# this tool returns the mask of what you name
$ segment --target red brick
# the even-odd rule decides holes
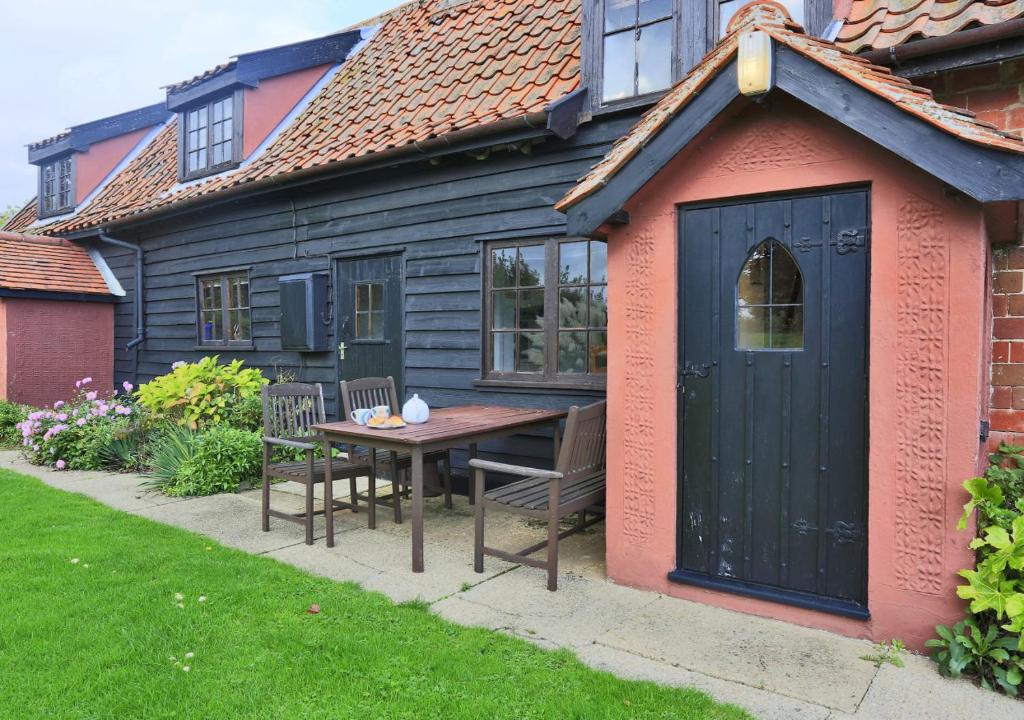
[[[1004,248],[996,248],[993,253],[993,266],[994,270],[1003,270],[1008,269],[1009,255],[1009,251]]]
[[[1013,247],[1008,249],[1006,253],[1007,259],[1007,269],[1024,269],[1024,248],[1020,247]]]
[[[1002,296],[993,296],[993,301],[995,298],[1002,297],[1008,301],[1007,313],[1006,314],[1010,316],[1024,316],[1024,295],[1004,295]]]
[[[1014,364],[1019,363],[1024,363],[1024,342],[1013,342],[1009,343],[1010,348],[1010,355],[1009,362]]]
[[[1009,271],[1000,271],[995,274],[994,291],[998,293],[1011,294],[1020,293],[1024,287],[1024,276],[1020,271],[1014,270]]]
[[[1024,387],[1016,387],[1012,389],[1012,409],[1024,409]]]
[[[967,108],[980,114],[983,110],[1002,110],[1020,102],[1020,90],[1019,85],[1014,84],[985,90],[973,90],[967,94],[968,101]]]
[[[1024,386],[1024,364],[992,364],[992,384],[995,386]]]
[[[992,431],[989,437],[986,447],[988,453],[993,453],[997,451],[1000,443],[1004,442],[1010,445],[1020,446],[1024,445],[1024,435],[1017,433],[1013,433],[998,431]]]
[[[992,347],[992,355],[991,362],[996,363],[1010,363],[1010,342],[993,342]]]
[[[996,109],[992,110],[985,110],[977,111],[977,120],[989,123],[1000,129],[1005,129],[1008,125],[1007,112],[1002,109]]]
[[[1005,127],[1001,128],[1008,130],[1019,130],[1024,128],[1024,107],[1010,108],[1006,113]]]
[[[993,322],[994,338],[1003,340],[1024,339],[1024,318],[994,318]]]
[[[990,425],[993,430],[1012,432],[1024,432],[1024,410],[991,409],[990,412]]]
[[[962,91],[982,87],[997,85],[1002,81],[1000,67],[997,63],[996,65],[987,66],[957,71],[950,74],[948,80],[950,89],[954,91]]]
[[[1013,398],[1013,389],[1008,387],[993,387],[991,395],[991,408],[1007,409],[1011,407]]]
[[[966,108],[968,104],[968,96],[964,93],[952,93],[946,94],[936,95],[935,99],[940,103],[957,107]]]
[[[1006,317],[1009,313],[1009,301],[1010,297],[1018,297],[1020,296],[997,295],[992,295],[992,312],[994,317]]]

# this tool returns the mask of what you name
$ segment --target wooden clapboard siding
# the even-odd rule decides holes
[[[119,229],[114,236],[141,243],[144,248],[147,340],[137,354],[123,348],[135,334],[133,314],[133,254],[104,246],[109,263],[129,293],[116,310],[115,380],[142,382],[164,372],[177,360],[193,360],[217,350],[196,349],[195,274],[230,267],[250,267],[253,350],[219,349],[222,359],[241,358],[273,377],[282,371],[303,382],[323,382],[328,418],[338,417],[336,353],[297,353],[280,351],[278,277],[289,274],[332,270],[330,256],[391,251],[404,253],[405,394],[418,393],[434,406],[488,403],[533,407],[549,407],[588,403],[601,394],[566,391],[480,388],[473,384],[480,376],[481,310],[481,240],[546,236],[565,233],[565,218],[551,206],[635,120],[635,115],[593,122],[568,141],[548,140],[528,154],[495,151],[488,159],[446,158],[439,166],[419,165],[330,180],[200,210],[158,222]],[[485,445],[482,452],[522,464],[550,462],[550,444],[547,438],[526,436]],[[330,347],[337,345],[336,327],[330,327]],[[453,464],[464,467],[465,455],[457,452]]]

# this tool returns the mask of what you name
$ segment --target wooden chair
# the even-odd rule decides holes
[[[401,410],[393,377],[389,376],[385,378],[363,378],[356,380],[340,382],[340,395],[343,414],[342,420],[350,420],[352,411],[359,408],[370,408],[381,405],[389,406],[393,414],[399,414]],[[401,500],[404,491],[407,497],[410,488],[409,473],[411,465],[411,454],[380,450],[376,454],[377,471],[383,469],[390,475],[392,482],[392,494],[388,500],[378,499],[374,491],[367,494],[353,494],[351,500],[356,506],[360,500],[393,508],[395,523],[402,523]],[[441,481],[445,507],[452,508],[450,455],[447,450],[426,455],[423,463],[434,463]],[[371,459],[365,450],[357,454],[359,462],[369,463]]]
[[[322,386],[318,384],[287,383],[262,387],[264,425],[262,494],[262,529],[269,532],[271,516],[305,525],[305,542],[310,546],[313,542],[313,520],[315,515],[323,515],[330,506],[332,512],[342,508],[358,512],[354,504],[325,499],[324,509],[314,511],[314,486],[325,481],[325,459],[314,459],[314,451],[322,445],[320,439],[311,429],[313,425],[326,422]],[[270,508],[270,478],[280,478],[305,484],[305,511],[301,513],[284,513]],[[356,477],[370,475],[370,483],[374,482],[369,465],[348,459],[332,458],[332,480],[349,478],[352,492],[356,492]],[[299,461],[271,462],[274,448],[303,451],[305,459]]]
[[[483,573],[483,555],[495,556],[512,562],[546,569],[548,577],[547,588],[553,592],[557,589],[558,541],[599,521],[604,518],[603,503],[605,496],[605,441],[606,403],[602,401],[583,408],[571,407],[567,418],[565,432],[554,470],[545,470],[475,459],[468,461],[475,473],[475,522],[474,567],[476,572]],[[547,520],[548,535],[546,540],[514,553],[484,546],[484,521],[486,508],[500,508],[514,513]],[[485,490],[485,472],[495,472],[519,476],[523,479],[489,491]],[[580,517],[574,527],[560,533],[559,526],[561,519],[578,512]],[[546,547],[547,560],[538,560],[527,556]],[[595,511],[595,516],[587,520],[587,510]]]

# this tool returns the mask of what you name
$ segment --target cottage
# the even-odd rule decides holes
[[[977,471],[988,442],[1024,431],[1014,388],[1024,388],[1020,293],[1024,251],[993,250],[1019,241],[1018,201],[1024,198],[1024,141],[1022,3],[961,2],[953,18],[932,1],[909,7],[886,0],[791,0],[758,4],[677,0],[422,0],[325,38],[243,55],[169,89],[162,110],[100,124],[119,149],[111,170],[84,194],[76,186],[89,147],[74,129],[29,154],[41,167],[40,195],[7,228],[58,235],[100,252],[128,293],[116,306],[114,378],[142,382],[179,360],[210,354],[242,358],[276,376],[324,383],[328,416],[338,415],[338,380],[391,374],[403,396],[417,393],[435,405],[483,403],[559,408],[609,397],[608,574],[616,581],[862,637],[924,639],[934,624],[956,618],[955,572],[970,556],[952,529],[963,499],[959,483]],[[551,462],[549,438],[530,435],[481,447],[490,458],[531,465]],[[54,205],[52,177],[72,186]],[[452,468],[465,478],[466,455],[455,453]]]

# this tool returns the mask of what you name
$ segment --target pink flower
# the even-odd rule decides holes
[[[90,377],[86,377],[81,380],[81,381],[83,385],[91,383],[93,379]]]
[[[56,416],[59,421],[65,421],[69,418],[68,417],[67,413],[61,413]]]
[[[134,388],[133,384],[129,382],[127,380],[123,382],[122,386],[125,392],[128,393],[132,392]]]
[[[186,365],[186,361],[177,361],[171,364],[171,366],[172,370],[183,366]]]
[[[58,401],[54,403],[54,409],[58,409],[64,406],[65,402],[62,400],[58,400]]]
[[[76,421],[76,425],[80,427],[84,426],[86,423],[86,419],[84,418],[80,418]]]
[[[81,388],[82,382],[81,380],[76,380],[75,384],[76,388]]]
[[[97,397],[98,393],[95,391],[91,391],[86,394],[86,400],[90,401],[95,401]]]
[[[60,470],[64,470],[66,468],[66,464],[64,460],[59,458],[55,464],[56,469]]]

